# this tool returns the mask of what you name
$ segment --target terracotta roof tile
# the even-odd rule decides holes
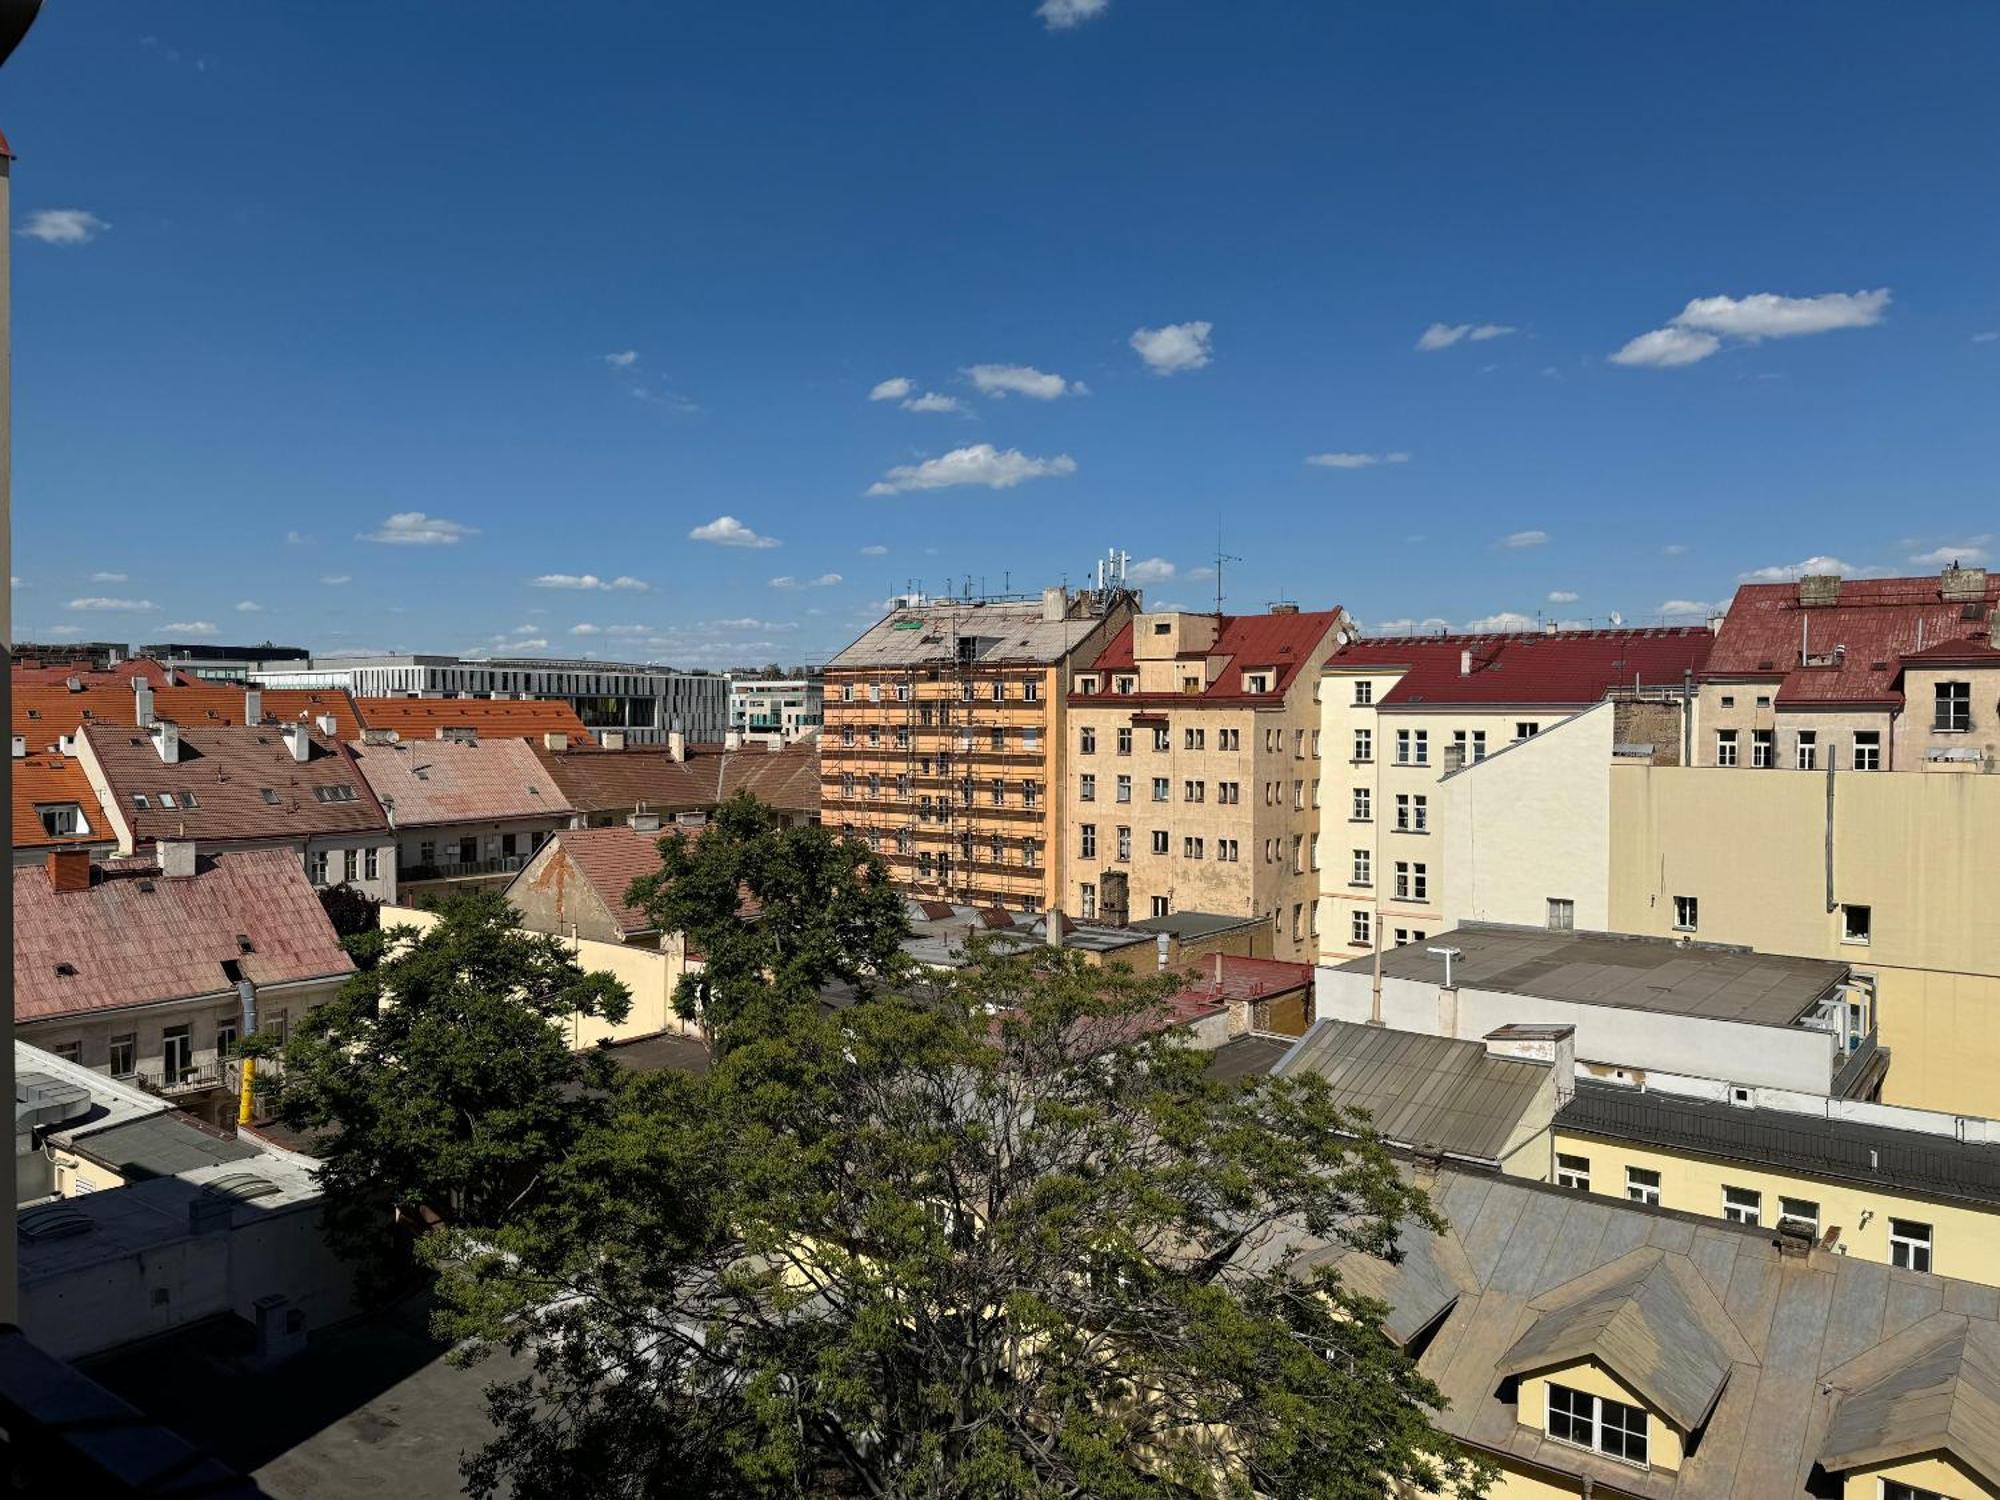
[[[629,812],[640,805],[669,817],[676,812],[711,809],[742,789],[782,812],[817,813],[819,805],[819,755],[817,738],[808,738],[774,751],[756,745],[731,752],[718,747],[688,746],[685,760],[677,763],[664,747],[553,752],[535,745],[536,754],[574,807],[591,814]]]
[[[1334,669],[1375,666],[1404,668],[1404,676],[1376,702],[1386,708],[1448,704],[1534,707],[1582,706],[1599,701],[1615,686],[1679,684],[1687,670],[1700,676],[1715,639],[1705,627],[1692,626],[1621,630],[1560,631],[1552,634],[1502,633],[1387,638],[1349,643],[1327,664]],[[1469,650],[1471,671],[1462,671]]]
[[[353,970],[294,854],[280,850],[243,850],[200,857],[194,877],[164,878],[153,865],[126,860],[95,870],[88,890],[57,893],[39,868],[19,869],[14,884],[16,1021],[26,1022],[158,1001],[231,993],[234,987],[221,965],[236,962],[245,978],[264,985],[349,974]]]
[[[72,846],[116,845],[115,833],[79,762],[72,755],[32,753],[13,762],[13,793],[12,826],[13,846],[18,849]],[[37,808],[44,805],[76,803],[90,831],[86,834],[53,836],[44,828]]]
[[[1327,611],[1224,616],[1213,648],[1187,659],[1227,658],[1222,667],[1202,694],[1168,693],[1111,695],[1106,681],[1097,694],[1070,694],[1072,704],[1097,704],[1111,698],[1118,702],[1146,703],[1223,702],[1250,704],[1281,701],[1301,669],[1344,616],[1337,608]],[[1085,671],[1110,672],[1135,670],[1133,638],[1137,620],[1127,622]],[[1273,668],[1273,687],[1267,694],[1246,694],[1241,687],[1243,669]]]
[[[407,739],[432,739],[440,728],[471,728],[484,738],[513,738],[539,741],[548,732],[565,734],[572,746],[583,747],[594,743],[591,732],[568,703],[554,700],[504,699],[456,699],[376,697],[353,700],[362,725],[370,729],[393,730]]]
[[[567,817],[573,809],[526,741],[516,738],[494,738],[469,744],[450,740],[409,740],[392,743],[353,742],[349,746],[361,773],[386,811],[392,807],[398,828],[479,820],[500,820],[541,817]]]

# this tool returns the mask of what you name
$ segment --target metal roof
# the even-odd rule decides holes
[[[1425,950],[1447,946],[1460,951],[1452,960],[1453,980],[1460,987],[1762,1025],[1790,1026],[1809,1013],[1849,975],[1845,963],[1765,954],[1739,948],[1623,935],[1467,924],[1432,936],[1427,943],[1384,949],[1381,971],[1390,978],[1441,983],[1445,961]],[[1338,966],[1343,972],[1368,973],[1373,958],[1364,956]]]
[[[1989,1479],[2000,1473],[2000,1327],[1987,1320],[1945,1315],[1928,1320],[1904,1336],[1903,1345],[1922,1345],[1920,1352],[1884,1349],[1863,1358],[1828,1382],[1843,1390],[1820,1452],[1828,1470],[1843,1470],[1941,1451],[1949,1452]]]
[[[1498,1162],[1543,1089],[1552,1087],[1552,1069],[1544,1063],[1490,1055],[1481,1043],[1324,1019],[1316,1023],[1271,1071],[1280,1076],[1312,1071],[1326,1078],[1341,1108],[1367,1110],[1379,1135],[1396,1145],[1483,1162]]]
[[[1007,663],[1047,666],[1060,662],[1089,640],[1106,619],[1085,596],[1071,595],[1064,618],[1045,621],[1042,600],[994,602],[942,600],[893,610],[827,664],[833,669],[904,668],[955,661],[958,650],[970,650],[970,664],[985,666]],[[966,640],[975,644],[962,648],[956,643]]]
[[[137,1120],[85,1135],[71,1148],[130,1179],[175,1176],[203,1167],[261,1157],[264,1153],[245,1141],[208,1132],[178,1110]]]
[[[1293,1046],[1292,1039],[1258,1034],[1235,1037],[1209,1053],[1207,1073],[1210,1078],[1224,1082],[1247,1080],[1268,1074]]]
[[[1557,1129],[1612,1139],[1639,1142],[1735,1161],[1984,1205],[2000,1204],[2000,1146],[1970,1142],[1947,1136],[1764,1108],[1749,1108],[1579,1080],[1575,1097],[1557,1114]]]
[[[1181,941],[1197,939],[1240,928],[1266,925],[1269,919],[1265,917],[1207,913],[1196,911],[1176,911],[1164,915],[1133,920],[1128,924],[1131,930],[1155,936],[1163,932]]]

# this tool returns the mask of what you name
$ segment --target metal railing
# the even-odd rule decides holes
[[[212,1060],[179,1067],[171,1067],[164,1063],[142,1064],[136,1074],[136,1081],[141,1088],[164,1097],[173,1097],[225,1086],[229,1082],[228,1065],[225,1061]]]
[[[398,868],[398,880],[410,882],[459,879],[517,873],[529,861],[530,855],[517,854],[470,861],[442,861],[422,862]]]

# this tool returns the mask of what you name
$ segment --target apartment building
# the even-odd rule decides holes
[[[1094,661],[1133,614],[1138,598],[1120,586],[1087,590],[1045,589],[1039,598],[911,600],[893,610],[827,665],[825,730],[820,739],[822,822],[866,841],[883,856],[899,886],[917,896],[1032,913],[1062,903],[1066,820],[1061,794],[1069,764],[1068,688],[1079,662]]]
[[[1795,583],[1741,586],[1718,629],[1699,692],[1697,765],[1745,769],[1983,772],[2000,771],[2000,650],[1994,645],[1995,612],[2000,606],[2000,574],[1953,565],[1934,577],[1853,580],[1831,575],[1808,576]]]
[[[1079,659],[1068,683],[1067,770],[1061,782],[1064,820],[1062,902],[1079,919],[1115,924],[1182,911],[1268,918],[1273,928],[1273,957],[1298,961],[1316,956],[1322,750],[1316,689],[1321,668],[1353,633],[1342,609],[1306,613],[1282,605],[1268,614],[1225,616],[1179,612],[1139,612],[1093,658]]]
[[[1330,962],[1372,948],[1378,937],[1384,947],[1422,942],[1444,926],[1445,843],[1436,830],[1440,778],[1465,765],[1478,763],[1605,699],[1688,692],[1707,661],[1714,637],[1703,627],[1412,637],[1357,642],[1342,649],[1320,672],[1321,736],[1327,770],[1321,808],[1321,955]]]
[[[735,679],[730,682],[730,731],[744,736],[779,736],[787,743],[818,731],[824,722],[824,682],[816,676],[787,679]]]

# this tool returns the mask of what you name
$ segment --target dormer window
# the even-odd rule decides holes
[[[1244,692],[1258,694],[1271,692],[1271,674],[1267,671],[1246,671],[1243,675]]]
[[[1077,678],[1077,692],[1084,694],[1094,694],[1098,692],[1099,680],[1096,675],[1087,675]]]
[[[1551,1439],[1585,1448],[1614,1459],[1643,1467],[1648,1464],[1649,1442],[1648,1415],[1643,1408],[1550,1381],[1547,1386],[1546,1430]]]
[[[1122,675],[1114,678],[1114,691],[1119,694],[1126,695],[1132,694],[1136,688],[1136,678],[1128,675]]]

